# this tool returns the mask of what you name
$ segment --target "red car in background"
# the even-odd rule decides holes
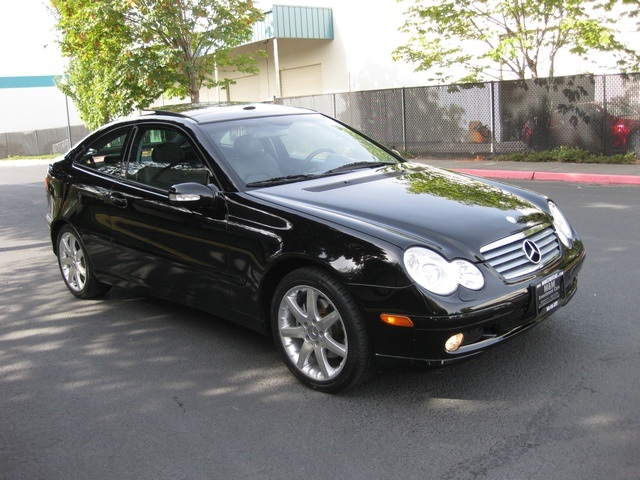
[[[640,112],[626,106],[619,105],[611,106],[606,112],[600,104],[591,103],[569,105],[560,105],[547,116],[543,115],[534,117],[528,120],[522,128],[522,140],[531,148],[538,150],[563,146],[573,146],[596,153],[620,153],[635,152],[640,158]]]

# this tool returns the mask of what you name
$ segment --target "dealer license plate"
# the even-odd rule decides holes
[[[563,272],[558,272],[546,278],[536,286],[536,301],[538,314],[546,314],[558,308],[561,304],[562,299],[564,296],[564,277]]]

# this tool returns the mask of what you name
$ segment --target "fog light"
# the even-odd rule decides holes
[[[461,332],[450,337],[445,343],[445,348],[448,353],[452,353],[458,350],[464,340],[464,336]]]

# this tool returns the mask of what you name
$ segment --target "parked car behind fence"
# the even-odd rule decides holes
[[[587,103],[561,104],[549,113],[533,117],[526,122],[522,131],[522,139],[528,147],[537,150],[553,149],[562,146],[572,146],[595,153],[621,153],[634,152],[640,157],[640,113],[627,106],[617,107],[617,114],[605,110],[603,106],[593,102]]]

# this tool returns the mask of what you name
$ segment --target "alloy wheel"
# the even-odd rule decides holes
[[[85,255],[82,246],[73,233],[67,231],[62,234],[60,238],[58,251],[60,266],[63,277],[69,288],[75,292],[81,292],[85,287],[87,280],[87,268]]]
[[[313,287],[305,285],[292,287],[282,298],[278,312],[278,333],[286,354],[297,370],[310,379],[322,381],[332,380],[338,376],[346,363],[348,351],[348,342],[344,322],[338,310],[330,299],[321,291]]]

